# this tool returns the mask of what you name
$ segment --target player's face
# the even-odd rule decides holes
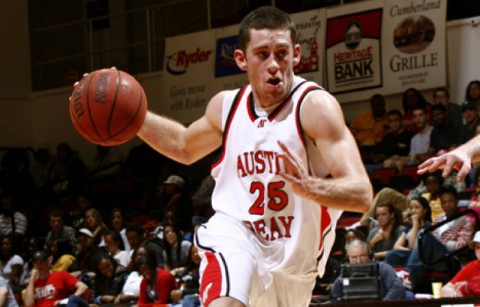
[[[252,29],[250,32],[250,40],[247,44],[245,52],[240,50],[235,50],[235,58],[240,69],[247,72],[248,79],[252,86],[254,95],[256,102],[263,107],[267,107],[281,102],[288,94],[292,86],[294,74],[293,70],[294,66],[298,64],[300,59],[300,45],[293,45],[290,35],[290,31],[282,29],[274,30],[265,29],[259,30]]]

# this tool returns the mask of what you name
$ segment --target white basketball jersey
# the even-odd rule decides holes
[[[299,77],[295,77],[293,88],[290,94],[281,105],[268,115],[256,112],[250,85],[228,93],[224,100],[222,110],[223,136],[224,134],[222,153],[219,159],[212,167],[212,175],[215,179],[216,185],[212,198],[213,206],[216,212],[225,214],[249,227],[266,260],[268,269],[272,271],[283,271],[289,274],[298,275],[314,272],[318,261],[319,274],[323,276],[323,271],[335,237],[335,226],[341,211],[324,207],[308,199],[299,196],[294,193],[290,184],[278,175],[284,163],[276,157],[281,151],[276,140],[282,140],[291,152],[300,157],[305,167],[315,176],[324,177],[328,175],[318,151],[303,133],[300,121],[300,111],[302,103],[311,91],[324,90],[315,83],[306,81]]]

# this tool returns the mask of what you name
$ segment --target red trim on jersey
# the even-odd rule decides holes
[[[207,265],[202,275],[200,291],[200,296],[204,306],[208,306],[213,300],[221,296],[222,282],[222,273],[220,265],[215,253],[210,252],[206,252],[205,255],[207,259]]]
[[[322,90],[322,88],[318,86],[312,85],[310,85],[304,90],[299,99],[299,101],[297,105],[296,114],[296,122],[297,132],[300,139],[304,145],[305,146],[306,144],[305,137],[302,131],[304,131],[303,130],[300,119],[300,109],[303,102],[305,98],[308,93],[314,90]]]
[[[323,249],[323,245],[324,239],[326,235],[329,231],[329,228],[331,228],[331,218],[327,207],[323,206],[321,206],[321,213],[320,220],[321,218],[320,225],[320,240],[318,250],[319,250]]]
[[[254,102],[253,94],[251,91],[247,98],[246,109],[247,107],[247,113],[252,123],[253,122],[259,117],[258,116],[255,111],[254,106],[255,103]]]
[[[232,120],[237,109],[248,86],[244,86],[238,93],[235,97],[228,115],[225,126],[223,134],[223,138],[222,145],[223,146],[221,154],[219,158],[212,164],[211,169],[212,170],[220,164],[223,160],[225,156],[225,146]]]

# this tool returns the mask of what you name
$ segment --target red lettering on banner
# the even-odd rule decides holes
[[[199,63],[207,61],[209,57],[212,52],[212,50],[201,51],[198,47],[195,52],[189,53],[183,50],[184,51],[179,51],[176,58],[176,65],[179,67],[185,67],[185,69],[191,64]]]

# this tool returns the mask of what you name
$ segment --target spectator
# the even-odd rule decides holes
[[[175,287],[175,277],[167,271],[162,269],[157,266],[157,262],[152,253],[148,253],[146,258],[141,260],[139,266],[140,272],[143,278],[140,285],[140,291],[137,303],[139,307],[151,306],[153,304],[167,304],[170,300],[170,293]]]
[[[0,236],[12,236],[14,244],[22,242],[23,239],[27,231],[28,221],[25,215],[16,209],[16,199],[12,196],[6,195],[2,195],[0,207],[1,211],[0,218]]]
[[[442,289],[442,297],[454,297],[473,296],[471,295],[480,296],[480,231],[477,231],[473,239],[469,244],[470,248],[474,250],[476,259],[471,261],[464,266]]]
[[[44,148],[40,148],[33,152],[33,160],[30,165],[30,172],[35,183],[38,189],[42,189],[47,185],[49,173],[51,166],[51,153],[48,149]]]
[[[56,149],[56,154],[52,159],[52,163],[49,178],[49,182],[54,192],[61,198],[71,195],[74,192],[78,191],[79,185],[79,180],[86,171],[86,167],[84,163],[78,156],[78,154],[73,151],[69,145],[65,143],[60,143]]]
[[[187,231],[190,230],[192,211],[191,202],[190,198],[186,195],[184,190],[185,186],[185,181],[182,177],[175,175],[170,175],[163,183],[163,192],[166,198],[166,201],[163,208],[164,212],[164,216],[166,211],[173,211],[175,220],[172,222],[183,231]]]
[[[85,213],[85,226],[93,235],[93,242],[95,245],[100,247],[104,245],[103,235],[108,231],[108,227],[104,223],[100,212],[94,208],[90,208]]]
[[[477,107],[480,107],[480,85],[480,80],[473,80],[471,81],[470,81],[466,88],[465,99],[466,102],[474,102],[477,106]],[[479,112],[480,110],[480,108],[479,108]]]
[[[367,237],[367,241],[369,244],[370,248],[374,253],[375,260],[383,260],[389,250],[393,249],[394,244],[405,230],[405,226],[401,225],[402,221],[402,217],[399,211],[391,204],[379,204],[376,208],[376,220],[379,224],[372,229],[371,229]]]
[[[96,145],[96,153],[93,158],[91,166],[92,179],[95,181],[99,181],[110,180],[118,179],[121,174],[122,170],[122,165],[124,158],[122,152],[116,147],[112,146],[108,146]]]
[[[119,293],[115,299],[115,304],[133,304],[137,302],[139,296],[140,290],[140,285],[143,278],[139,271],[139,266],[141,260],[146,258],[148,253],[152,253],[151,257],[155,257],[155,251],[151,250],[147,250],[144,246],[140,246],[133,252],[130,263],[127,267],[127,272],[129,272],[127,279],[120,294]]]
[[[366,165],[367,170],[371,176],[375,169],[382,168],[383,166],[383,161],[394,156],[407,156],[410,151],[410,143],[414,133],[404,129],[402,115],[399,110],[394,109],[387,113],[388,127],[388,131],[379,144],[375,148],[371,156],[372,163]]]
[[[424,252],[424,257],[427,261],[432,262],[438,260],[442,256],[466,246],[471,239],[473,234],[474,226],[470,218],[464,215],[434,230],[434,232],[428,233],[424,236],[423,244],[421,247]],[[450,219],[459,213],[458,205],[458,194],[455,188],[451,186],[441,187],[440,194],[441,204],[445,214],[440,215],[434,222],[437,223],[445,220]],[[420,260],[418,243],[412,251],[408,259],[406,268],[411,273],[413,290],[422,282],[422,276],[425,271],[425,267]],[[440,262],[432,266],[433,270],[439,272],[445,272],[447,269],[445,262]]]
[[[65,241],[60,241],[52,240],[49,247],[50,254],[49,260],[51,264],[51,271],[69,271],[70,267],[75,261],[75,257],[73,251],[69,242]]]
[[[405,298],[405,290],[403,284],[397,276],[395,270],[387,264],[383,262],[379,262],[380,290],[380,296],[382,300],[396,300]],[[346,249],[348,262],[350,265],[367,264],[375,260],[370,255],[368,243],[359,239],[355,239],[347,245]],[[331,293],[332,298],[342,298],[342,289],[343,279],[340,275],[335,281],[332,288]]]
[[[19,293],[22,287],[21,282],[22,273],[24,265],[24,260],[20,255],[16,254],[13,248],[12,236],[6,236],[1,238],[0,243],[0,269],[1,267],[0,275],[6,280],[7,280],[12,289],[15,293]]]
[[[53,209],[49,214],[49,222],[50,230],[47,234],[45,240],[45,244],[44,249],[47,250],[51,245],[52,241],[65,241],[69,243],[73,251],[76,247],[77,242],[75,234],[76,234],[74,227],[66,226],[64,223],[63,212],[59,210]]]
[[[5,307],[17,307],[19,306],[11,289],[7,282],[4,278],[0,276],[0,306]]]
[[[450,118],[445,105],[438,104],[433,106],[431,110],[432,123],[434,128],[431,133],[430,139],[430,143],[428,152],[433,156],[443,151],[448,151],[458,145],[458,141],[459,133],[461,129],[461,125],[455,124]]]
[[[57,306],[61,302],[64,304],[68,302],[68,306],[82,306],[89,307],[88,303],[84,301],[81,297],[88,288],[85,284],[77,279],[67,272],[62,271],[54,272],[50,272],[47,254],[43,251],[37,251],[33,258],[34,268],[32,269],[30,281],[26,289],[25,300],[25,306],[39,306],[52,307]],[[65,303],[62,302],[67,299]]]
[[[113,257],[118,264],[120,269],[125,269],[130,261],[130,256],[128,252],[123,250],[121,247],[122,240],[119,233],[112,231],[108,231],[104,236],[105,244],[105,248],[109,255]]]
[[[123,244],[123,250],[130,252],[131,247],[130,246],[127,239],[126,232],[126,225],[124,217],[123,210],[119,208],[115,208],[111,210],[110,225],[110,229],[119,233],[121,237]]]
[[[412,138],[410,144],[410,151],[408,156],[394,156],[384,161],[384,167],[396,167],[401,171],[405,165],[416,165],[422,162],[430,156],[428,152],[430,145],[430,138],[433,128],[428,121],[427,113],[424,109],[420,107],[415,107],[412,113],[413,122],[418,131]]]
[[[116,298],[121,292],[128,276],[128,271],[122,269],[118,269],[118,263],[109,255],[105,253],[99,253],[96,258],[95,274],[93,290],[93,296],[95,299],[95,303],[99,305],[106,304],[113,304]]]
[[[426,191],[420,195],[424,197],[429,203],[431,210],[431,220],[434,221],[438,219],[438,217],[444,213],[441,202],[439,193],[441,188],[443,184],[443,178],[440,172],[436,171],[438,172],[429,173],[422,176],[423,180]]]
[[[421,109],[425,111],[425,117],[427,121],[430,114],[431,104],[427,102],[425,98],[417,89],[413,88],[406,89],[403,94],[402,102],[404,113],[404,120],[405,128],[413,133],[416,133],[420,131],[419,127],[414,122],[414,113],[415,109]]]
[[[368,225],[370,230],[372,228],[369,224],[376,214],[376,208],[381,204],[392,204],[396,208],[398,212],[404,212],[408,207],[408,201],[406,197],[401,193],[393,189],[387,187],[380,190],[376,195],[373,200],[372,205],[369,211],[362,216],[359,222],[359,224],[364,226]]]
[[[449,117],[455,126],[462,126],[462,111],[460,106],[456,103],[450,102],[450,95],[448,90],[444,87],[439,87],[441,88],[436,88],[433,92],[433,99],[432,101],[434,106],[438,104],[444,105],[446,107]]]
[[[187,261],[186,266],[179,268],[175,269],[174,275],[179,285],[179,289],[172,290],[171,295],[172,300],[176,307],[200,307],[199,290],[199,274],[200,258],[198,254],[198,248],[192,244],[190,247],[188,260]],[[181,303],[183,299],[183,303]]]
[[[93,203],[90,197],[84,194],[80,194],[70,205],[72,207],[67,208],[68,216],[68,224],[72,226],[77,231],[81,229],[86,227],[85,219],[85,215],[86,211],[93,207]]]
[[[126,229],[126,233],[128,241],[131,247],[130,256],[141,246],[154,250],[157,260],[157,265],[162,268],[164,264],[163,253],[163,245],[162,241],[155,237],[151,239],[146,239],[143,227],[137,224],[129,224]]]
[[[387,126],[387,122],[386,105],[384,95],[376,94],[370,98],[370,105],[371,109],[356,116],[350,124],[350,129],[359,146],[372,146],[380,143],[386,132]]]
[[[480,121],[476,103],[467,101],[461,106],[463,117],[466,123],[462,125],[459,133],[458,142],[457,146],[465,143],[476,135],[476,129],[478,125],[479,127]]]
[[[77,232],[78,251],[77,252],[75,261],[70,269],[71,274],[87,284],[90,285],[94,270],[95,270],[95,262],[94,255],[98,250],[97,246],[93,242],[93,235],[89,229],[83,228]]]
[[[431,210],[428,201],[422,197],[411,199],[409,206],[409,213],[412,223],[411,227],[400,235],[394,245],[393,250],[389,251],[388,252],[385,258],[385,262],[393,266],[406,266],[408,258],[416,243],[419,230],[431,225]]]
[[[165,262],[164,263],[164,268],[169,271],[173,274],[175,274],[173,270],[179,267],[183,267],[186,263],[188,259],[189,253],[190,248],[192,244],[190,241],[184,240],[180,232],[175,228],[173,224],[164,224],[164,236],[163,240],[164,254],[163,258]]]

